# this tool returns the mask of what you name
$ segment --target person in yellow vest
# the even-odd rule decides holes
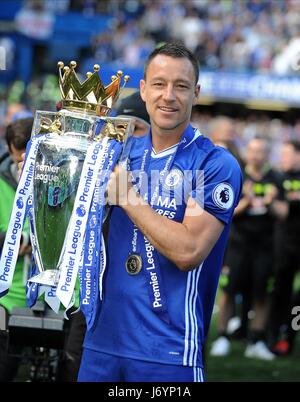
[[[26,145],[30,138],[33,121],[32,116],[27,118],[19,119],[9,124],[6,130],[6,140],[8,152],[3,155],[0,160],[0,248],[2,249],[9,221],[18,181],[18,164],[22,159],[22,155],[25,151]],[[29,226],[25,223],[22,235],[20,248],[14,276],[13,282],[9,291],[6,295],[0,298],[0,305],[4,308],[6,313],[9,315],[14,307],[26,307],[26,292],[25,287],[30,260],[31,248],[29,240]],[[0,338],[0,381],[11,381],[17,373],[19,362],[18,358],[7,355],[7,337],[3,334]],[[19,353],[16,349],[15,353]]]
[[[271,306],[269,327],[271,332],[271,339],[272,349],[275,354],[281,356],[285,356],[293,352],[294,339],[299,329],[297,325],[297,315],[300,303],[300,290],[295,279],[296,275],[300,268],[299,245],[300,215],[300,140],[290,140],[282,144],[281,155],[281,168],[284,175],[283,185],[285,197],[288,204],[288,214],[285,222],[281,225],[279,230],[276,249],[277,251],[275,280]]]
[[[219,310],[217,323],[218,331],[218,338],[213,342],[210,354],[214,356],[224,356],[228,354],[231,348],[230,337],[228,333],[228,323],[234,312],[234,303],[237,296],[242,296],[243,300],[249,300],[250,308],[254,313],[249,325],[250,329],[247,334],[248,342],[245,352],[246,357],[272,361],[276,357],[269,349],[267,343],[267,325],[274,274],[273,268],[274,264],[274,244],[276,223],[280,220],[284,220],[287,214],[287,205],[284,199],[281,175],[271,167],[268,161],[269,157],[269,148],[267,140],[261,137],[252,139],[248,144],[246,152],[246,163],[244,171],[244,183],[242,197],[235,211],[229,241],[222,272],[222,279],[220,283],[222,291],[219,303]]]

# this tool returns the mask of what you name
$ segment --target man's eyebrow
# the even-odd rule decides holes
[[[155,76],[151,78],[150,81],[154,81],[159,80],[165,81],[165,78],[161,76]]]
[[[175,84],[181,83],[186,85],[190,85],[190,80],[188,80],[183,78],[179,78],[174,81]],[[152,77],[150,80],[150,82],[159,81],[166,81],[166,78],[165,77],[157,76],[156,77]]]
[[[190,85],[190,80],[184,79],[178,79],[174,81],[176,82],[175,83],[179,84],[177,83],[183,83],[189,85]]]

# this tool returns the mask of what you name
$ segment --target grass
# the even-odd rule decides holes
[[[225,357],[213,357],[209,355],[211,343],[216,337],[216,324],[217,312],[213,316],[209,335],[205,352],[206,362],[206,378],[208,382],[243,382],[247,381],[271,382],[300,382],[300,333],[296,337],[296,343],[292,355],[283,357],[278,357],[274,360],[270,362],[256,359],[251,359],[244,357],[244,353],[246,345],[245,341],[232,341],[231,353]]]

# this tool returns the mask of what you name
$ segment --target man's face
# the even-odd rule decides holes
[[[300,169],[300,152],[297,152],[294,147],[290,144],[283,144],[282,147],[281,151],[280,160],[281,169],[284,171],[288,171],[296,169],[296,170]]]
[[[224,119],[223,121],[219,123],[219,125],[216,130],[212,133],[212,139],[215,144],[223,143],[224,144],[228,144],[234,140],[235,134],[234,126],[230,120]]]
[[[200,89],[198,85],[195,85],[195,75],[193,67],[190,61],[185,58],[174,58],[163,54],[159,54],[153,58],[148,67],[146,74],[146,80],[141,80],[140,85],[141,97],[146,102],[146,106],[151,122],[153,132],[158,130],[171,133],[182,132],[188,124],[190,119],[192,107],[195,103],[199,94]]]
[[[249,142],[247,149],[246,158],[247,164],[253,166],[258,167],[262,167],[267,161],[268,154],[266,145],[264,141],[259,139],[254,139]]]
[[[20,150],[16,149],[14,145],[12,143],[10,146],[10,155],[13,160],[16,163],[18,163],[24,160],[22,158],[21,156],[24,152],[25,154],[26,149],[22,149]]]

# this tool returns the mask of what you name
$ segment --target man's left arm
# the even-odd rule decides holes
[[[187,209],[182,223],[176,222],[158,214],[145,202],[139,194],[135,193],[131,195],[133,203],[130,202],[121,206],[130,218],[152,244],[154,248],[171,261],[182,271],[189,271],[200,265],[202,261],[206,258],[217,241],[223,230],[224,224],[212,215],[202,209],[193,198],[190,197],[187,204]]]
[[[115,205],[119,205],[158,251],[172,262],[182,271],[188,271],[200,265],[206,258],[218,240],[224,228],[225,224],[230,222],[233,211],[239,198],[241,182],[241,172],[219,163],[212,162],[206,172],[204,204],[202,198],[197,196],[198,191],[192,192],[188,200],[183,222],[173,221],[156,213],[148,204],[134,189],[128,180],[128,173],[118,166],[108,184],[108,203]],[[235,196],[230,183],[233,176],[238,177],[234,180],[238,183]],[[220,196],[219,191],[224,191],[225,201],[213,201],[216,196]],[[226,191],[229,192],[230,199],[226,197]],[[229,208],[225,206],[228,200]]]

